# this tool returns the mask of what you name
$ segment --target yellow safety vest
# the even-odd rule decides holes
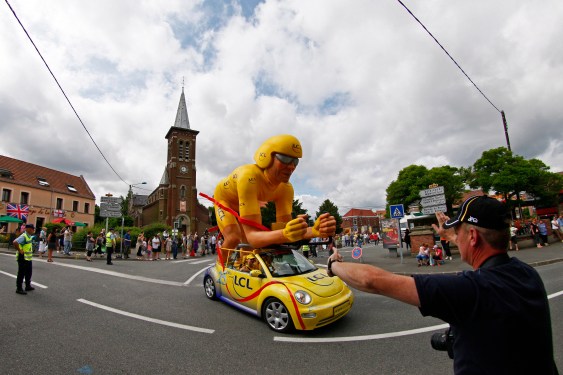
[[[19,248],[23,250],[24,260],[29,261],[31,261],[33,256],[33,252],[32,243],[33,236],[29,236],[26,231],[23,234],[25,241],[23,245],[21,244],[20,243]],[[19,252],[16,252],[16,259],[17,259]]]
[[[309,245],[303,245],[302,247],[302,251],[308,251],[310,250]]]
[[[112,240],[111,237],[112,233],[110,232],[106,234],[106,248],[112,248],[113,250],[114,245]]]

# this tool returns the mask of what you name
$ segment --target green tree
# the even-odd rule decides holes
[[[397,180],[392,181],[386,190],[387,196],[386,200],[388,204],[402,204],[407,207],[416,201],[420,199],[419,192],[423,189],[427,188],[429,183],[426,177],[428,173],[428,169],[426,167],[418,165],[410,165],[410,166],[403,168],[399,173]]]
[[[420,200],[420,191],[428,188],[430,184],[437,184],[444,187],[444,189],[448,211],[451,212],[452,204],[461,197],[464,187],[464,181],[467,174],[467,170],[449,166],[435,167],[429,170],[425,166],[411,165],[400,170],[397,180],[391,182],[387,189],[387,213],[389,204],[402,204],[406,207]]]
[[[261,207],[262,224],[267,227],[271,229],[271,224],[276,222],[276,217],[275,202],[268,202],[265,207]],[[307,210],[302,207],[302,202],[299,202],[299,200],[294,200],[293,203],[292,213],[292,217],[295,218],[301,214],[307,214]]]
[[[342,224],[343,220],[338,211],[338,207],[332,202],[328,199],[326,199],[321,205],[316,213],[315,219],[319,217],[320,215],[324,213],[328,213],[335,217],[336,221],[336,233],[338,234],[342,232]]]
[[[549,172],[549,167],[537,159],[526,160],[522,156],[516,155],[504,147],[500,147],[483,152],[482,156],[474,163],[469,184],[472,188],[480,188],[485,192],[493,191],[497,194],[502,195],[507,202],[512,202],[512,198],[522,192],[531,194],[545,205],[555,205],[558,192],[563,188],[563,177],[555,173]]]

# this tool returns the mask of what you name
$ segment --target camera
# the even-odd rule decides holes
[[[444,332],[440,333],[436,333],[431,336],[431,345],[433,349],[440,351],[447,351],[449,357],[452,359],[454,358],[453,351],[454,335],[450,327]]]

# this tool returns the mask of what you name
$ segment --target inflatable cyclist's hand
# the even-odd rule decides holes
[[[312,228],[312,233],[314,237],[319,237],[324,238],[334,236],[336,231],[336,222],[335,218],[328,213],[324,213],[317,218]]]
[[[292,220],[288,222],[282,232],[284,237],[290,242],[294,242],[302,240],[307,231],[307,222],[301,217]]]

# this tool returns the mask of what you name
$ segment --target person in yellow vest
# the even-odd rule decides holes
[[[116,241],[114,231],[113,227],[112,229],[111,227],[106,235],[106,247],[107,265],[112,265],[112,253],[114,252]]]
[[[302,251],[303,255],[307,258],[309,258],[309,254],[310,248],[309,244],[305,244],[303,245],[302,246]]]
[[[34,236],[35,228],[33,224],[27,224],[23,233],[12,242],[17,252],[16,257],[18,264],[18,270],[16,282],[17,290],[16,288],[16,293],[23,295],[27,295],[27,291],[32,291],[36,288],[31,287],[32,265],[32,255],[33,257],[32,241]],[[23,288],[23,282],[25,278],[25,291]]]

